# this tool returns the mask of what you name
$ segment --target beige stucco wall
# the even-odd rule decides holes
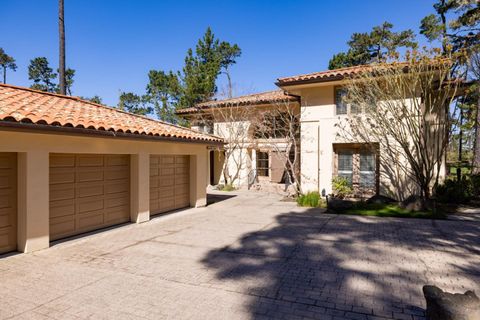
[[[190,155],[190,172],[191,182],[190,203],[192,207],[206,206],[206,187],[208,183],[208,152],[206,144],[133,139],[96,137],[12,131],[0,131],[0,152],[18,152],[18,250],[27,252],[49,247],[49,153],[88,153],[111,154],[131,154],[131,221],[136,222],[141,222],[149,220],[149,181],[150,177],[149,168],[150,154],[169,154]]]
[[[335,84],[297,89],[294,93],[301,95],[301,168],[302,192],[325,190],[328,194],[332,192],[332,180],[334,172],[334,143],[360,143],[350,136],[346,115],[335,115],[334,87],[339,83]],[[417,187],[413,180],[409,177],[405,170],[408,165],[407,159],[402,155],[393,158],[385,150],[380,149],[379,184],[379,193],[399,199],[403,199],[415,192]],[[444,170],[442,168],[440,180],[444,178]]]

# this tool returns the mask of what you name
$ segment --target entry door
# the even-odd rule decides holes
[[[16,250],[17,244],[17,182],[17,158],[16,153],[0,153],[0,254]]]
[[[189,169],[189,165],[190,159],[188,155],[152,155],[150,159],[150,213],[153,215],[177,209],[188,207],[190,204],[190,186],[189,182],[190,178]]]

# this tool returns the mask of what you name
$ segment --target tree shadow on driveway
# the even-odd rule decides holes
[[[291,212],[278,215],[275,222],[264,229],[242,235],[237,242],[224,248],[210,251],[202,261],[208,267],[216,270],[216,277],[210,282],[210,286],[247,295],[247,310],[253,319],[361,319],[422,319],[424,315],[424,301],[421,289],[424,284],[434,284],[451,291],[464,291],[468,289],[479,289],[480,267],[478,262],[480,238],[480,224],[451,221],[433,222],[429,220],[344,216],[321,214],[313,209],[302,214]]]

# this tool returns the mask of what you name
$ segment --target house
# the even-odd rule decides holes
[[[243,107],[258,110],[268,107],[273,108],[278,107],[279,102],[288,103],[298,112],[300,151],[300,183],[302,192],[317,191],[328,194],[332,193],[332,179],[337,176],[345,177],[352,183],[355,194],[363,197],[378,194],[400,199],[412,194],[417,187],[415,183],[398,169],[408,163],[403,157],[392,162],[381,159],[385,152],[377,147],[371,148],[378,142],[372,141],[367,144],[346,139],[339,131],[349,114],[357,111],[343,101],[345,94],[343,87],[348,77],[360,74],[366,70],[368,66],[351,67],[288,77],[279,78],[276,83],[280,90],[239,97],[232,99],[208,102],[177,112],[191,121],[193,128],[210,132],[225,138],[227,143],[230,138],[217,128],[225,125],[222,121],[218,122],[205,123],[205,114],[233,107],[239,110]],[[286,168],[285,163],[277,163],[271,149],[262,149],[261,144],[255,143],[255,129],[248,126],[247,139],[243,146],[247,151],[241,156],[231,156],[225,167],[232,166],[228,162],[242,163],[242,174],[238,176],[237,184],[244,187],[249,181],[248,173],[254,171],[260,176],[272,176],[272,171],[279,171],[279,168]],[[211,184],[221,183],[222,157],[210,157]],[[239,120],[232,115],[229,122],[234,123]],[[270,179],[270,183],[278,183],[279,179]],[[196,119],[194,115],[202,115]],[[228,143],[223,148],[229,148]],[[446,170],[441,170],[442,176]],[[268,140],[264,145],[269,145]]]
[[[177,114],[189,120],[193,129],[213,134],[225,138],[226,145],[210,151],[210,185],[225,184],[230,180],[237,187],[248,186],[256,182],[266,184],[277,184],[285,181],[285,156],[289,151],[286,144],[284,146],[282,131],[284,123],[280,125],[281,120],[274,116],[268,119],[268,125],[275,128],[268,137],[265,131],[259,132],[258,121],[262,114],[271,113],[272,110],[287,109],[293,114],[298,115],[300,110],[299,97],[285,94],[281,89],[257,94],[247,95],[235,98],[201,103],[194,107],[177,110]],[[226,175],[231,176],[229,180]]]
[[[8,85],[0,84],[0,253],[15,251],[29,252],[48,247],[51,241],[131,221],[138,223],[147,221],[154,215],[185,207],[198,207],[206,205],[206,188],[208,181],[208,147],[221,145],[223,140],[215,136],[124,112],[77,98]]]

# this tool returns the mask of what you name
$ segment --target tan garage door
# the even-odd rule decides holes
[[[150,157],[150,211],[152,215],[190,206],[189,169],[189,156],[183,155],[160,155],[155,155]]]
[[[129,155],[51,154],[50,159],[50,234],[51,240],[57,239],[130,221],[130,166]]]
[[[16,168],[17,164],[16,157],[16,153],[0,153],[0,253],[3,253],[16,250],[17,210],[17,172]]]

